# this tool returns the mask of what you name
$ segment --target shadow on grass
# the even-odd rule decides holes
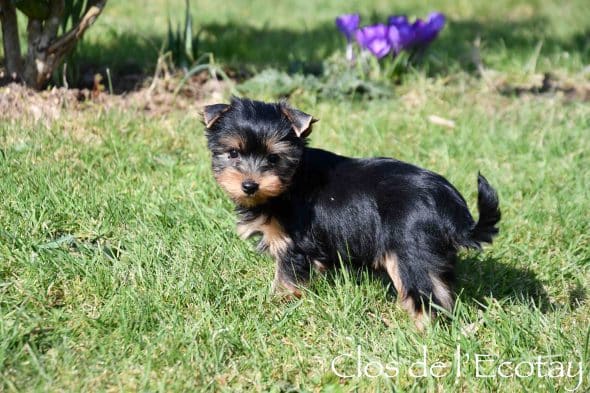
[[[337,51],[344,51],[344,40],[331,21],[306,30],[265,27],[260,28],[238,23],[219,24],[215,23],[200,25],[198,53],[213,53],[216,61],[231,68],[235,77],[244,78],[261,69],[271,67],[285,71],[318,74],[322,72],[322,61]],[[508,58],[519,57],[525,61],[533,56],[537,45],[542,41],[540,57],[566,52],[571,55],[577,53],[585,63],[590,62],[590,29],[564,38],[554,36],[547,32],[548,20],[540,17],[534,17],[518,21],[499,20],[483,22],[475,20],[450,20],[439,38],[432,44],[425,57],[414,66],[430,75],[444,75],[460,70],[474,73],[476,69],[473,42],[479,38],[484,48],[502,53]],[[91,87],[96,73],[104,74],[109,67],[115,92],[120,93],[134,89],[153,73],[158,56],[166,37],[154,35],[142,35],[131,33],[118,34],[113,32],[111,37],[98,43],[83,42],[73,62],[76,70],[72,72],[73,85],[79,87]],[[386,19],[386,15],[372,18],[376,21]]]
[[[95,75],[100,74],[102,78],[101,82],[108,91],[109,81],[108,68],[114,93],[119,94],[135,90],[141,87],[147,79],[153,75],[162,46],[163,38],[156,36],[147,37],[133,33],[127,33],[119,34],[113,31],[105,42],[95,43],[90,43],[86,41],[82,41],[75,52],[66,61],[68,62],[67,75],[71,87],[94,89]]]
[[[343,39],[332,24],[323,24],[311,29],[299,31],[282,28],[257,28],[252,26],[231,24],[226,25],[216,24],[209,24],[202,27],[203,32],[199,44],[199,49],[204,52],[211,52],[223,63],[235,66],[243,66],[257,68],[273,67],[292,72],[309,72],[316,73],[318,64],[344,46]]]
[[[292,72],[306,72],[317,73],[319,64],[336,51],[344,49],[344,39],[332,23],[326,23],[303,31],[269,28],[257,28],[250,26],[230,23],[226,25],[216,24],[203,25],[199,48],[202,52],[211,52],[223,63],[236,66],[273,67]],[[515,21],[504,21],[500,20],[483,22],[472,20],[450,20],[442,35],[431,45],[430,52],[436,56],[426,56],[423,61],[416,64],[417,69],[425,69],[430,74],[445,74],[460,69],[471,73],[476,69],[473,57],[473,42],[479,38],[483,46],[492,49],[496,48],[510,54],[528,59],[533,55],[537,45],[542,41],[540,56],[548,56],[562,52],[579,53],[585,61],[590,61],[590,29],[563,39],[547,34],[548,19],[540,17],[534,17],[525,20]],[[386,16],[373,18],[375,22],[386,19]]]
[[[506,300],[520,302],[538,308],[544,313],[551,310],[552,304],[545,290],[533,271],[508,265],[495,258],[481,258],[477,256],[472,256],[459,260],[457,266],[457,274],[456,293],[462,292],[461,297],[465,303],[486,304],[485,298],[490,297],[499,301]]]
[[[480,307],[488,302],[485,298],[492,298],[500,302],[505,301],[518,302],[537,309],[544,313],[550,312],[555,306],[550,300],[547,293],[533,271],[508,265],[495,258],[482,258],[478,255],[462,258],[458,258],[456,272],[456,281],[453,289],[456,294],[460,294],[463,303]],[[362,285],[365,276],[377,281],[387,288],[387,296],[394,302],[397,298],[397,294],[389,277],[386,272],[363,268],[359,269],[346,267],[349,274],[353,277],[357,284]],[[570,291],[570,306],[575,307],[586,300],[586,294],[584,288],[580,285]],[[326,279],[331,283],[337,281],[342,274],[341,269],[333,269],[326,272]]]
[[[526,61],[534,57],[537,45],[542,44],[538,57],[547,57],[566,52],[570,55],[578,53],[585,64],[590,60],[590,28],[584,31],[565,38],[561,38],[548,32],[548,28],[550,21],[542,17],[534,17],[525,20],[515,21],[507,21],[499,20],[482,22],[475,20],[451,20],[445,30],[433,44],[432,49],[441,60],[435,61],[427,60],[425,65],[432,74],[445,74],[454,70],[459,69],[469,72],[475,72],[478,60],[475,48],[475,43],[478,39],[481,47],[497,53],[502,52],[509,58],[516,57]]]

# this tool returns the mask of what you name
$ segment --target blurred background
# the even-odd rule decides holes
[[[360,13],[362,25],[386,22],[388,16],[404,14],[411,18],[423,18],[432,11],[442,12],[446,17],[446,26],[425,55],[411,67],[429,75],[450,75],[458,71],[473,73],[485,67],[509,75],[508,79],[523,80],[532,73],[586,71],[590,54],[589,29],[590,7],[582,0],[563,2],[547,0],[483,2],[463,1],[443,1],[425,2],[372,0],[361,2],[322,1],[283,1],[272,4],[266,1],[228,1],[221,3],[193,0],[188,2],[156,0],[151,2],[108,1],[102,13],[73,51],[65,57],[66,67],[56,66],[50,81],[50,85],[93,88],[97,74],[101,75],[102,84],[116,93],[137,89],[156,73],[188,71],[199,65],[213,65],[239,83],[269,69],[288,75],[269,74],[258,79],[250,88],[255,89],[266,82],[279,95],[306,85],[305,80],[289,78],[294,75],[311,75],[318,78],[335,71],[335,59],[344,57],[345,39],[337,30],[334,21],[341,14]],[[355,86],[337,86],[338,80],[333,80],[326,86],[313,86],[313,81],[307,81],[307,86],[336,94],[345,92]],[[384,82],[399,81],[401,73],[374,72],[371,79]],[[22,51],[26,49],[26,18],[22,12],[18,12]],[[65,32],[80,16],[63,23]],[[73,5],[87,6],[89,1],[70,1]],[[366,80],[367,71],[359,77]]]

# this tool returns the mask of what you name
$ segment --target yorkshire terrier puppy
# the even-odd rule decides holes
[[[299,297],[313,267],[322,271],[346,264],[386,271],[396,289],[399,302],[413,318],[418,328],[424,327],[425,318],[436,311],[432,304],[449,311],[453,310],[454,298],[452,290],[457,251],[461,248],[481,248],[481,243],[490,243],[499,230],[495,227],[501,216],[496,192],[481,174],[478,178],[478,200],[479,220],[475,222],[462,195],[442,176],[410,164],[389,158],[358,159],[345,157],[323,150],[307,147],[306,140],[316,119],[283,103],[270,103],[234,98],[230,104],[218,104],[204,107],[204,119],[215,179],[235,203],[239,217],[238,232],[244,239],[256,233],[263,234],[259,248],[268,250],[277,263],[273,286],[275,290]]]

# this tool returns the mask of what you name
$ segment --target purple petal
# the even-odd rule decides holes
[[[367,26],[356,31],[355,38],[361,47],[368,50],[379,59],[391,52],[392,46],[388,38],[389,27],[382,24],[376,24],[378,25]]]
[[[409,22],[407,16],[403,15],[393,15],[388,18],[388,23],[391,29],[393,26],[395,30],[394,30],[389,33],[391,43],[397,52],[401,51],[401,50],[410,48],[413,44],[414,38],[414,30],[412,26]]]
[[[346,36],[346,39],[350,41],[355,31],[358,29],[360,21],[360,14],[345,14],[336,18],[336,25],[339,30]]]
[[[438,33],[444,27],[446,20],[446,18],[444,14],[438,12],[434,12],[428,15],[428,23],[431,29],[434,30]]]
[[[409,24],[407,16],[403,15],[393,15],[388,18],[388,25],[393,25],[397,27],[399,27],[405,25],[409,26]]]
[[[414,22],[411,26],[415,33],[423,30],[425,28],[426,24],[427,23],[423,20],[419,18],[414,21]]]
[[[417,18],[411,26],[411,31],[412,35],[410,43],[409,42],[408,47],[414,47],[420,45],[422,41],[422,34],[425,24],[424,20]]]
[[[361,38],[366,41],[381,38],[383,38],[387,36],[388,27],[383,24],[377,24],[375,25],[366,26],[357,31],[356,36]]]
[[[387,40],[388,39],[379,39],[371,42],[367,48],[373,55],[379,59],[383,58],[391,52],[391,46]]]
[[[403,48],[401,35],[400,31],[396,26],[392,25],[390,25],[388,29],[388,33],[387,37],[390,45],[391,45],[397,55]]]
[[[406,49],[412,46],[415,38],[415,34],[414,30],[411,25],[403,25],[395,27],[398,31],[399,37],[399,41],[401,49]]]
[[[440,13],[432,13],[428,16],[428,20],[425,22],[421,20],[417,20],[412,26],[414,33],[414,39],[413,46],[424,46],[428,44],[436,38],[444,26],[445,22],[445,18],[444,14]]]

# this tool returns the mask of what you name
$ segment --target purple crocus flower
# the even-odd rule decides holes
[[[336,18],[336,25],[341,32],[345,35],[347,40],[346,53],[346,59],[351,62],[352,62],[354,58],[353,49],[351,41],[360,24],[360,14],[345,14]]]
[[[412,46],[416,46],[423,47],[427,45],[435,39],[444,26],[446,20],[444,14],[436,12],[428,15],[427,22],[420,19],[416,20],[412,26],[414,34]]]
[[[401,44],[401,36],[400,32],[395,26],[391,25],[389,27],[388,25],[387,35],[387,39],[394,53],[394,55],[398,54],[403,48]]]
[[[428,15],[428,25],[430,30],[434,33],[434,37],[432,38],[435,38],[442,29],[444,27],[446,20],[446,18],[444,14],[439,12],[433,12]]]
[[[408,19],[406,15],[393,15],[388,18],[388,25],[393,25],[397,26],[404,25],[409,25]]]
[[[392,46],[388,36],[389,30],[388,26],[381,24],[375,24],[377,25],[367,26],[356,31],[355,38],[361,47],[370,51],[373,55],[379,59],[382,58],[391,52]]]
[[[388,24],[390,27],[390,39],[396,52],[406,49],[407,50],[418,47],[424,47],[435,39],[444,26],[445,22],[445,16],[441,13],[436,12],[428,15],[427,20],[417,19],[414,23],[410,24],[406,16],[402,15],[396,15],[388,17]]]
[[[355,32],[358,28],[360,23],[360,14],[345,14],[336,18],[336,25],[341,32],[346,36],[347,41],[351,41]]]
[[[391,43],[398,54],[401,50],[409,48],[413,43],[414,35],[414,31],[411,24],[409,22],[407,16],[403,15],[395,15],[388,18],[389,31],[389,35]]]

